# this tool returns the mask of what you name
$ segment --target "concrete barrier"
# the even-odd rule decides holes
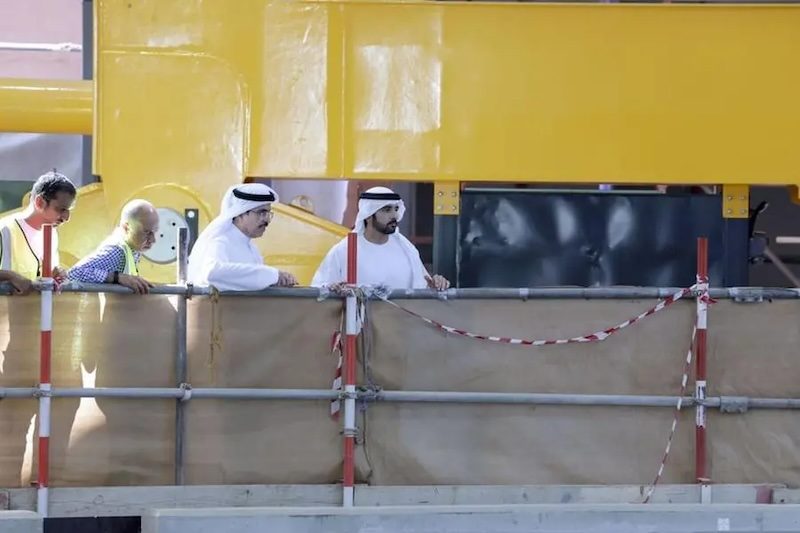
[[[385,533],[401,531],[411,533],[545,533],[587,531],[598,533],[698,533],[727,531],[784,533],[800,531],[800,505],[698,504],[638,504],[616,505],[557,504],[553,505],[405,506],[343,509],[338,507],[177,509],[152,510],[143,517],[142,533],[242,533],[256,531],[263,533]]]
[[[43,533],[43,519],[36,513],[28,511],[0,511],[0,532],[5,533]]]

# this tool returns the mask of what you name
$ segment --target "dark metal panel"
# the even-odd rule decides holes
[[[450,280],[453,286],[457,286],[456,281],[458,278],[457,268],[458,270],[457,251],[459,220],[459,216],[447,215],[434,215],[433,256],[433,274],[439,274]]]
[[[462,194],[459,246],[459,287],[603,286],[622,285],[645,286],[688,286],[694,282],[696,265],[696,238],[703,235],[709,238],[711,284],[722,284],[724,235],[720,196],[707,195],[675,195],[565,191],[561,192],[469,189]]]
[[[738,218],[724,219],[724,264],[723,268],[725,277],[724,286],[748,286],[749,270],[750,237],[749,232],[749,220]]]
[[[187,223],[189,230],[187,256],[191,251],[199,235],[199,210],[195,208],[188,208],[184,210],[184,217]]]
[[[106,517],[84,518],[48,518],[44,520],[44,533],[140,533],[141,529],[141,518],[137,516],[135,517]]]
[[[752,250],[759,259],[750,265],[749,280],[751,285],[773,287],[785,287],[791,285],[791,281],[767,258],[763,257],[763,245],[765,244],[785,262],[794,275],[800,277],[800,245],[792,244],[778,244],[775,238],[779,236],[795,236],[800,235],[800,206],[792,200],[794,194],[792,190],[782,187],[751,187],[751,205],[755,206],[763,202],[768,202],[768,209],[759,215],[754,230],[767,240],[762,241],[762,249]]]

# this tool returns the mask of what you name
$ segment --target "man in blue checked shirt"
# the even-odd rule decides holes
[[[144,200],[137,199],[129,202],[122,209],[119,225],[109,237],[94,252],[77,263],[68,273],[68,278],[73,281],[101,284],[105,283],[122,285],[131,289],[138,294],[146,294],[153,285],[139,276],[138,265],[141,253],[151,248],[155,241],[159,223],[158,213],[152,204]]]

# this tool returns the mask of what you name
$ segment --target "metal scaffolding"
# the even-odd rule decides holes
[[[385,390],[373,385],[365,387],[351,386],[343,390],[254,388],[193,388],[188,378],[187,361],[187,301],[194,296],[219,295],[241,297],[255,297],[341,299],[347,296],[315,288],[273,288],[251,292],[219,292],[210,287],[195,287],[185,283],[188,239],[185,231],[180,231],[179,236],[178,284],[152,287],[152,294],[179,296],[176,311],[177,340],[174,352],[175,356],[176,383],[174,387],[59,388],[43,382],[35,387],[13,388],[0,388],[0,398],[36,398],[48,402],[52,398],[126,398],[175,400],[175,485],[185,484],[184,455],[186,432],[186,405],[188,401],[211,399],[238,400],[281,400],[324,401],[341,400],[347,405],[393,402],[412,403],[576,406],[594,407],[609,406],[674,408],[676,403],[701,409],[714,408],[724,413],[744,413],[751,409],[800,409],[800,398],[765,398],[718,396],[700,397],[696,394],[684,397],[672,396],[600,394],[564,394],[485,392]],[[509,300],[566,299],[580,300],[668,298],[682,289],[670,288],[611,287],[597,288],[450,289],[442,292],[427,290],[397,290],[389,292],[388,300],[415,299],[459,300],[484,299]],[[800,299],[800,289],[742,288],[711,289],[707,294],[702,287],[695,286],[689,292],[699,300],[708,296],[742,302],[759,302],[780,299]],[[133,291],[118,285],[96,285],[71,282],[60,287],[60,291],[70,293],[103,293],[126,294]],[[38,285],[43,295],[52,294],[52,280],[46,278]],[[10,293],[8,286],[0,286],[0,294]],[[46,512],[46,493],[40,507]]]

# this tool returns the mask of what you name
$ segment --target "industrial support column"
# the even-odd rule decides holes
[[[175,365],[177,386],[187,391],[188,360],[187,327],[187,310],[188,290],[178,297],[177,304],[177,345]],[[179,486],[185,484],[185,471],[186,401],[191,395],[190,389],[183,397],[176,400],[174,475],[174,483]],[[178,249],[177,254],[177,284],[186,287],[188,269],[189,229],[182,227],[177,230]]]
[[[749,282],[749,253],[750,249],[749,220],[749,185],[724,185],[722,192],[722,214],[724,222],[724,244],[723,248],[724,266],[724,286],[728,287],[739,286],[747,286]]]
[[[711,503],[710,479],[707,456],[707,418],[705,402],[707,398],[707,339],[708,307],[709,303],[708,294],[709,283],[708,270],[708,241],[706,237],[699,237],[697,241],[697,268],[696,287],[698,292],[696,317],[695,362],[695,397],[696,405],[695,450],[695,468],[696,482],[701,485],[701,503]]]
[[[458,287],[458,269],[456,252],[458,243],[458,229],[460,209],[460,182],[435,182],[434,191],[433,266],[434,273],[442,275],[448,279],[454,287]]]
[[[355,440],[357,435],[356,418],[356,391],[357,341],[360,329],[358,314],[358,302],[354,291],[346,297],[345,306],[345,325],[346,331],[344,347],[343,373],[344,383],[344,389],[343,460],[343,507],[354,507],[355,456]],[[357,282],[357,234],[354,230],[348,234],[347,243],[347,284],[353,289]]]
[[[82,7],[82,76],[83,80],[93,81],[94,73],[94,9],[93,0],[83,0]],[[93,174],[92,135],[82,135],[82,174],[80,182],[81,185],[87,185],[98,180]]]
[[[38,441],[37,512],[43,517],[48,517],[49,509],[50,440],[51,422],[51,401],[52,333],[53,302],[54,282],[52,275],[52,226],[47,224],[42,226],[43,236],[43,255],[41,269],[41,290],[40,354],[39,383]]]

